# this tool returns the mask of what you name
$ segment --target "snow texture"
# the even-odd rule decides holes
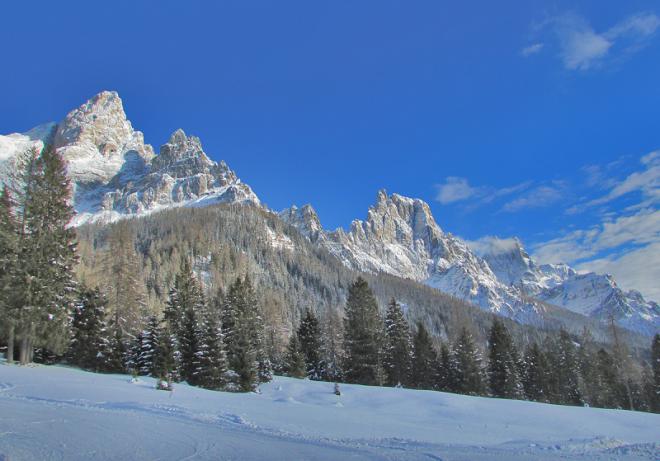
[[[660,456],[658,437],[660,415],[625,411],[582,408],[464,396],[445,393],[341,384],[341,397],[334,394],[333,384],[277,377],[273,382],[261,386],[260,393],[236,394],[208,391],[178,383],[172,392],[155,390],[155,379],[141,377],[133,383],[127,375],[105,375],[52,366],[19,367],[0,364],[0,459],[20,460],[159,459],[163,460],[278,459],[435,460],[657,460]]]

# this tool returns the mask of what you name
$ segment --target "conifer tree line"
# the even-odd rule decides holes
[[[6,358],[26,364],[34,360],[46,362],[60,358],[94,372],[130,372],[217,390],[252,391],[272,378],[273,371],[297,378],[386,386],[394,386],[573,405],[660,411],[660,335],[654,336],[649,363],[637,377],[624,342],[619,341],[614,323],[612,347],[601,347],[586,330],[579,339],[562,330],[543,340],[517,344],[502,320],[492,319],[487,344],[478,344],[469,323],[455,329],[444,342],[431,334],[422,321],[410,326],[404,306],[392,298],[383,313],[369,283],[361,277],[346,287],[347,297],[342,311],[333,310],[320,317],[314,309],[307,307],[294,327],[284,353],[275,349],[264,311],[264,301],[271,293],[256,285],[246,271],[227,284],[227,288],[211,294],[204,290],[187,255],[175,255],[175,246],[170,257],[181,261],[161,307],[151,310],[146,301],[148,292],[161,289],[162,281],[146,287],[137,274],[140,264],[128,225],[120,224],[108,240],[107,261],[99,260],[111,282],[98,279],[92,284],[77,282],[73,271],[77,261],[75,232],[67,226],[73,215],[71,189],[62,158],[47,146],[41,153],[31,150],[20,159],[20,173],[8,180],[0,193],[0,338],[6,346]],[[302,273],[293,262],[286,268],[292,280]],[[313,279],[305,281],[325,290],[323,283]]]

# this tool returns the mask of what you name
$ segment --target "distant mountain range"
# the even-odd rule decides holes
[[[440,229],[425,201],[380,191],[365,220],[354,220],[349,230],[325,231],[315,210],[309,204],[300,208],[292,207],[277,214],[282,221],[298,229],[310,242],[324,247],[346,266],[359,271],[382,272],[423,283],[485,309],[525,323],[538,323],[542,321],[546,303],[604,321],[614,318],[620,326],[648,335],[660,332],[660,306],[633,290],[626,292],[619,288],[611,276],[579,272],[566,265],[538,265],[527,253],[518,240],[491,240],[481,245],[478,252],[461,239]],[[74,185],[74,204],[78,213],[72,225],[78,226],[90,222],[102,223],[132,216],[139,216],[174,207],[200,207],[220,203],[245,203],[263,207],[257,195],[223,162],[211,161],[203,150],[199,139],[177,129],[155,155],[152,146],[145,144],[142,132],[134,130],[124,111],[122,102],[117,93],[104,91],[69,113],[61,122],[41,125],[25,133],[0,136],[0,179],[12,169],[16,155],[32,146],[39,148],[49,142],[64,156]],[[273,244],[287,251],[296,251],[285,236],[272,235]]]

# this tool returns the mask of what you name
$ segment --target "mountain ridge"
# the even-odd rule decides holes
[[[649,334],[660,330],[660,307],[637,292],[621,290],[610,275],[581,274],[566,265],[538,265],[526,252],[520,241],[516,240],[503,251],[501,240],[498,250],[495,240],[481,256],[467,243],[438,226],[427,202],[380,190],[365,220],[354,219],[349,229],[325,230],[312,205],[289,208],[275,214],[284,222],[294,227],[308,240],[325,248],[349,268],[364,272],[382,272],[423,283],[488,310],[525,323],[538,323],[543,317],[543,303],[534,302],[533,298],[606,322],[613,315],[623,327]],[[142,132],[134,130],[123,109],[123,103],[116,92],[103,91],[70,112],[61,122],[40,125],[25,133],[0,136],[0,175],[7,171],[18,153],[30,147],[40,148],[50,142],[66,160],[74,187],[74,203],[78,213],[72,225],[77,226],[90,222],[104,223],[179,206],[197,207],[220,203],[248,203],[265,208],[255,193],[223,161],[215,162],[204,152],[200,139],[178,128],[160,148],[158,154],[144,140]],[[272,240],[291,252],[296,249],[274,234]]]

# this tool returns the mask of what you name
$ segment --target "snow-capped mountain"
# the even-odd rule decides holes
[[[424,283],[464,300],[474,303],[485,309],[520,320],[531,321],[538,318],[540,306],[523,300],[519,289],[500,282],[485,261],[479,257],[461,240],[442,230],[435,221],[428,205],[424,201],[395,194],[389,196],[383,191],[379,191],[375,204],[369,209],[366,221],[355,220],[348,232],[341,229],[331,232],[322,231],[317,215],[309,204],[300,209],[294,208],[281,212],[280,216],[314,241],[324,246],[347,266],[357,270],[371,272],[383,272]]]
[[[527,322],[536,323],[542,318],[543,306],[530,300],[532,298],[570,310],[583,315],[607,321],[613,316],[621,326],[647,334],[652,334],[660,330],[660,309],[656,303],[644,300],[641,294],[635,291],[623,292],[610,275],[582,274],[564,264],[537,265],[517,239],[503,240],[491,238],[479,243],[478,252],[465,242],[449,233],[444,232],[435,221],[427,204],[422,201],[380,191],[375,204],[369,209],[366,221],[354,220],[348,233],[342,229],[330,232],[322,229],[318,216],[309,204],[299,209],[294,207],[280,213],[281,219],[297,228],[312,241],[324,246],[350,268],[370,272],[383,272],[421,282],[493,312]]]
[[[511,286],[519,287],[525,294],[584,315],[607,321],[613,316],[620,325],[637,331],[652,334],[660,330],[660,307],[656,302],[646,300],[638,291],[632,290],[625,292],[618,287],[613,277],[607,274],[581,273],[564,264],[549,264],[539,265],[531,258],[517,239],[505,240],[491,238],[480,241],[480,245],[483,256],[500,281]]]
[[[244,184],[224,162],[217,163],[209,159],[203,150],[199,138],[189,137],[181,130],[175,131],[167,143],[161,146],[159,155],[155,155],[152,147],[144,142],[144,135],[133,128],[124,111],[123,104],[117,92],[103,91],[70,113],[61,122],[42,125],[26,133],[0,136],[0,167],[6,171],[11,168],[12,160],[21,152],[31,147],[41,148],[44,142],[50,142],[67,162],[68,170],[74,186],[74,204],[78,214],[73,225],[94,221],[111,221],[123,216],[138,215],[173,206],[196,206],[224,202],[247,202],[259,204],[259,200],[248,185]]]
[[[299,208],[293,207],[277,214],[281,220],[295,227],[311,241],[326,248],[347,266],[360,271],[383,272],[423,283],[488,310],[529,323],[542,321],[544,306],[529,299],[534,298],[588,316],[607,321],[613,315],[622,326],[648,334],[660,331],[660,307],[634,291],[623,292],[610,275],[582,274],[566,265],[537,265],[518,240],[490,239],[476,247],[442,230],[424,201],[380,191],[365,220],[354,220],[349,230],[324,231],[316,211],[309,205]],[[74,185],[74,204],[78,213],[73,224],[78,225],[88,222],[109,222],[123,217],[143,215],[158,210],[181,206],[203,206],[219,203],[248,203],[259,205],[260,201],[248,185],[243,183],[224,162],[215,162],[206,155],[198,138],[177,129],[155,155],[152,146],[144,143],[144,135],[132,128],[117,92],[103,91],[70,113],[60,122],[41,125],[25,133],[0,136],[0,181],[12,169],[17,155],[31,147],[39,149],[46,143],[52,144],[65,159]],[[294,245],[283,236],[273,234],[270,239],[277,248],[292,250]]]

